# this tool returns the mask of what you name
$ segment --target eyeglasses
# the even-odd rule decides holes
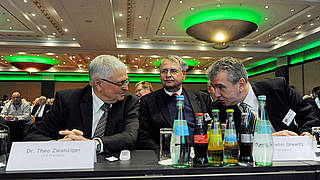
[[[122,88],[128,85],[130,81],[130,79],[127,79],[119,82],[115,82],[105,79],[100,79],[106,82],[108,82]]]
[[[160,72],[162,74],[168,74],[166,73],[170,72],[170,74],[174,75],[178,74],[179,70],[177,69],[161,69]]]

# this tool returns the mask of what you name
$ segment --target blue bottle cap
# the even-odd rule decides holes
[[[260,95],[259,97],[258,95],[258,100],[266,100],[266,96],[264,95]]]
[[[184,100],[184,95],[179,95],[181,96],[176,96],[176,99],[179,100]]]

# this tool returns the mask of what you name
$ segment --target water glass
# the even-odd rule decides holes
[[[172,128],[161,128],[160,131],[160,161],[171,159],[170,150],[170,145],[172,132]]]
[[[7,164],[8,154],[8,145],[9,141],[8,138],[8,134],[7,130],[0,130],[0,167],[5,166]]]

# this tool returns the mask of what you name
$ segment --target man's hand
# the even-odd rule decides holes
[[[271,135],[274,136],[297,136],[299,135],[294,132],[287,130],[281,130],[283,131],[276,132]]]
[[[61,135],[64,135],[64,138],[62,139],[57,140],[59,141],[84,141],[91,140],[84,137],[83,136],[83,132],[79,130],[75,129],[71,130],[73,131],[65,130],[59,131],[60,136]]]
[[[312,135],[308,132],[304,132],[299,136],[307,136],[312,138]]]

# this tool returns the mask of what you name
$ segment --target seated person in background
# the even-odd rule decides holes
[[[35,119],[35,123],[39,123],[45,115],[46,114],[48,113],[51,107],[49,104],[46,104],[46,97],[44,96],[40,96],[38,100],[38,102],[33,108],[31,113],[34,117]]]
[[[237,60],[231,57],[224,57],[218,61],[212,64],[212,65],[207,72],[207,77],[211,82],[215,90],[215,94],[218,103],[224,106],[231,106],[235,111],[234,116],[236,128],[239,129],[240,112],[239,107],[240,103],[246,103],[249,108],[257,117],[258,113],[258,101],[257,97],[260,95],[266,95],[266,104],[270,122],[271,122],[273,135],[285,136],[310,135],[311,129],[314,126],[320,126],[320,121],[318,118],[315,108],[309,104],[303,102],[303,101],[296,91],[289,87],[284,78],[278,78],[268,79],[252,82],[248,82],[247,73],[244,66]],[[290,110],[294,111],[296,114],[295,118],[287,125],[282,121],[289,111]]]
[[[320,91],[320,86],[316,86],[318,87],[314,87],[312,90],[312,97],[314,100],[317,96],[318,98],[318,91]]]
[[[138,82],[135,86],[136,88],[135,92],[136,96],[138,96],[139,99],[143,96],[152,92],[153,90],[151,83],[150,83],[146,81],[142,81]]]
[[[139,118],[140,125],[138,143],[138,147],[144,149],[152,149],[157,151],[159,148],[160,128],[172,128],[176,109],[176,95],[184,95],[184,106],[185,114],[188,125],[191,142],[193,142],[193,131],[195,127],[195,113],[209,113],[211,110],[212,102],[208,94],[197,90],[188,90],[182,87],[182,82],[186,77],[186,71],[188,67],[183,59],[178,56],[170,55],[160,63],[160,78],[163,88],[144,96],[140,99]]]
[[[3,108],[1,112],[1,116],[6,120],[14,120],[25,121],[26,124],[31,124],[31,119],[30,104],[25,99],[21,99],[21,94],[18,92],[13,92],[11,98],[11,100],[6,103]]]
[[[89,71],[90,85],[83,88],[66,90],[57,92],[54,103],[47,115],[43,118],[41,122],[34,127],[26,137],[25,140],[50,140],[52,139],[64,141],[78,141],[95,140],[97,153],[103,152],[107,154],[117,153],[125,149],[130,150],[134,148],[136,143],[139,125],[138,116],[138,98],[131,94],[127,93],[129,81],[126,70],[126,66],[120,60],[113,56],[106,55],[102,55],[95,58],[89,65]]]

